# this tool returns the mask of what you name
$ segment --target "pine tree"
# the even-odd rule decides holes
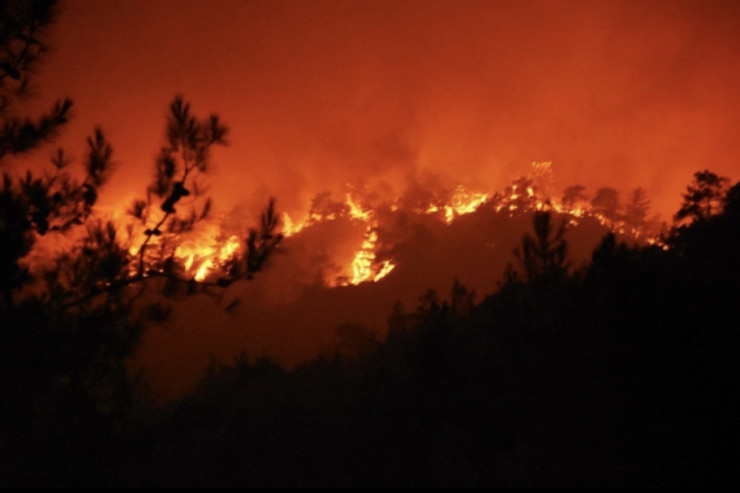
[[[647,197],[647,194],[643,188],[637,187],[631,194],[628,202],[625,207],[625,220],[636,227],[641,227],[645,225],[647,214],[650,208],[650,202]]]
[[[562,278],[567,275],[570,267],[567,261],[567,244],[564,239],[565,229],[564,221],[556,231],[553,227],[551,212],[536,212],[534,218],[535,237],[526,232],[522,241],[521,250],[516,248],[515,253],[523,265],[525,276],[528,282],[538,284],[542,283],[546,284]]]
[[[138,249],[138,275],[142,276],[163,271],[165,263],[169,260],[166,249],[153,256],[147,256],[147,250],[153,238],[159,238],[159,247],[166,247],[167,241],[179,234],[192,229],[195,224],[208,216],[212,205],[210,198],[203,200],[199,211],[192,207],[189,214],[179,214],[175,206],[184,198],[190,196],[199,197],[202,192],[197,180],[207,173],[211,163],[212,147],[225,145],[228,128],[222,124],[218,115],[212,114],[206,119],[199,119],[192,114],[190,104],[185,101],[182,96],[176,96],[171,104],[166,124],[166,143],[160,150],[155,162],[155,171],[154,178],[147,191],[147,200],[135,200],[128,212],[145,226],[145,238]]]
[[[718,175],[708,170],[695,172],[693,181],[687,188],[687,192],[683,194],[684,201],[681,207],[674,217],[674,220],[678,223],[685,221],[700,221],[709,218],[709,217],[722,211],[724,197],[727,191],[729,184],[729,179]]]
[[[620,219],[620,215],[621,205],[619,199],[619,194],[616,190],[609,187],[602,187],[596,191],[595,195],[590,202],[594,211],[599,213],[611,221],[615,221]]]
[[[87,155],[84,163],[85,177],[81,182],[72,178],[67,169],[71,161],[63,150],[57,150],[51,158],[52,171],[37,176],[29,171],[21,179],[4,172],[0,192],[0,289],[2,296],[0,303],[0,316],[11,316],[17,302],[15,293],[31,280],[27,266],[21,265],[20,260],[30,252],[38,237],[52,231],[63,232],[84,223],[91,213],[98,196],[98,191],[108,180],[113,166],[112,157],[113,149],[106,139],[101,128],[97,128],[87,142]],[[34,118],[19,116],[23,99],[42,54],[48,49],[46,41],[47,33],[57,14],[56,1],[26,0],[8,0],[0,4],[0,167],[11,157],[21,157],[53,140],[68,120],[72,105],[71,99],[63,99],[54,104],[50,112]]]
[[[93,217],[100,189],[110,180],[114,165],[114,150],[99,127],[87,140],[83,180],[74,179],[68,171],[72,161],[62,149],[54,153],[48,170],[38,176],[29,171],[19,178],[5,172],[0,183],[0,391],[0,436],[16,425],[21,431],[28,421],[43,420],[56,426],[71,420],[106,418],[109,423],[118,422],[132,400],[125,362],[137,346],[143,329],[166,316],[169,310],[140,296],[151,285],[146,251],[156,237],[174,237],[207,216],[211,203],[206,199],[199,210],[181,213],[181,198],[200,194],[197,178],[208,171],[212,146],[225,144],[226,128],[214,114],[202,121],[193,116],[185,100],[178,96],[170,106],[166,138],[157,160],[155,176],[145,200],[136,201],[130,211],[146,225],[137,255],[132,255],[121,240],[117,225]],[[68,119],[72,103],[65,99],[56,104],[50,113],[36,118],[17,117],[23,91],[28,86],[36,61],[46,47],[42,36],[55,17],[54,1],[0,1],[0,166],[6,157],[20,157],[52,140]],[[22,260],[31,253],[39,237],[53,233],[64,233],[77,228],[81,238],[70,248],[32,269]],[[263,223],[253,251],[252,271],[260,269],[279,241],[274,199],[261,219]],[[152,270],[172,283],[190,286],[198,283],[179,277],[172,255],[156,258]],[[22,421],[3,420],[11,415]]]
[[[276,232],[279,223],[279,219],[275,210],[275,199],[271,198],[266,209],[262,212],[259,230],[250,228],[246,243],[247,248],[246,261],[247,278],[251,278],[252,274],[262,269],[267,259],[277,247],[283,238],[282,234]]]
[[[69,99],[61,100],[54,104],[50,112],[35,118],[17,116],[17,107],[30,86],[33,73],[43,54],[48,48],[46,40],[47,33],[56,16],[56,0],[4,0],[0,5],[0,165],[5,157],[12,155],[18,155],[35,149],[42,143],[54,137],[68,119],[72,103]]]

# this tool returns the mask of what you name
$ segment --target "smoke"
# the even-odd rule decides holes
[[[184,94],[201,113],[217,111],[231,127],[231,147],[218,155],[213,185],[217,203],[227,210],[246,197],[276,195],[281,206],[292,214],[305,210],[315,193],[381,177],[396,185],[404,176],[429,169],[496,188],[516,177],[533,161],[554,161],[559,188],[581,182],[591,190],[606,185],[626,190],[642,185],[652,198],[654,210],[668,217],[676,210],[682,190],[694,171],[707,167],[734,178],[737,172],[738,65],[740,7],[728,2],[431,1],[379,2],[218,2],[205,5],[195,1],[109,2],[83,0],[65,3],[56,33],[55,50],[48,58],[38,81],[41,108],[52,98],[68,95],[77,100],[76,118],[66,135],[73,148],[97,122],[108,129],[124,173],[105,198],[113,204],[139,191],[148,178],[152,157],[161,141],[165,108],[176,91]]]
[[[716,1],[631,2],[617,1],[297,1],[126,1],[78,0],[64,3],[51,53],[37,78],[38,96],[29,109],[45,109],[54,98],[71,95],[76,101],[76,115],[59,144],[77,150],[95,124],[102,124],[115,148],[119,170],[101,197],[103,207],[118,211],[143,194],[151,175],[153,157],[163,140],[165,109],[175,93],[183,93],[199,116],[215,110],[231,128],[229,148],[217,150],[209,188],[215,202],[214,214],[238,229],[254,222],[270,196],[276,196],[278,208],[296,218],[304,217],[317,193],[329,191],[339,200],[350,191],[373,208],[402,196],[404,210],[451,194],[458,182],[473,190],[491,192],[528,173],[532,161],[552,161],[554,190],[578,183],[590,194],[603,185],[627,192],[640,185],[647,190],[653,212],[671,218],[694,171],[707,168],[736,180],[740,155],[738,146],[740,3]],[[386,254],[399,258],[399,267],[381,284],[325,290],[316,280],[333,276],[362,241],[363,228],[346,221],[327,223],[290,242],[265,273],[232,294],[241,300],[237,315],[207,309],[210,298],[190,303],[175,313],[182,320],[203,321],[153,330],[149,347],[192,355],[179,365],[160,364],[161,375],[179,371],[210,351],[223,356],[238,346],[284,354],[287,362],[314,351],[331,339],[336,324],[357,320],[379,331],[396,296],[411,306],[427,286],[446,292],[454,276],[474,270],[464,259],[507,258],[524,229],[493,228],[479,216],[462,218],[442,234],[443,222],[400,215],[388,220],[379,217],[379,236]],[[482,292],[493,287],[502,265],[478,268],[479,276],[461,280]]]
[[[170,320],[145,332],[132,368],[141,369],[155,391],[171,398],[190,390],[203,375],[212,358],[228,363],[244,350],[250,358],[266,356],[290,367],[322,354],[330,354],[346,345],[347,329],[365,343],[371,337],[381,341],[387,334],[387,319],[397,300],[411,313],[419,304],[419,297],[429,289],[434,289],[442,300],[448,299],[455,278],[477,293],[477,301],[496,291],[508,262],[517,263],[512,252],[531,227],[532,213],[510,216],[484,204],[476,212],[458,217],[447,225],[443,214],[420,214],[410,209],[378,214],[378,259],[391,258],[397,267],[378,282],[332,287],[326,285],[342,275],[362,243],[364,223],[343,217],[317,222],[285,240],[266,268],[249,281],[241,280],[214,296],[198,295],[173,304],[173,314]],[[568,229],[569,257],[577,268],[584,263],[607,230],[593,218]]]

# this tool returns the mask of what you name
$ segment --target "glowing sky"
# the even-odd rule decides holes
[[[735,181],[740,175],[740,2],[630,1],[422,1],[62,0],[60,15],[25,112],[39,113],[64,96],[75,98],[75,116],[58,141],[79,158],[83,155],[84,138],[100,123],[115,147],[118,170],[100,198],[104,209],[121,211],[134,198],[142,198],[152,173],[153,158],[162,142],[167,107],[178,92],[191,101],[197,116],[217,111],[231,128],[229,148],[217,150],[210,188],[218,215],[237,209],[255,215],[273,194],[279,209],[300,219],[317,193],[330,189],[338,199],[366,184],[393,195],[410,184],[460,182],[480,192],[495,192],[529,171],[532,161],[551,161],[558,190],[580,182],[591,194],[600,186],[613,186],[624,193],[643,185],[663,219],[670,219],[695,171],[708,168]],[[409,309],[428,286],[445,294],[455,276],[482,295],[491,293],[526,225],[523,221],[492,229],[489,215],[472,215],[449,228],[435,220],[409,229],[399,217],[399,231],[411,235],[384,246],[395,248],[399,267],[380,283],[331,290],[315,283],[318,272],[341,260],[334,249],[351,259],[355,249],[341,241],[361,243],[364,227],[337,220],[293,240],[256,281],[235,283],[225,294],[242,302],[229,314],[204,297],[178,306],[172,324],[147,330],[139,355],[156,388],[183,389],[197,380],[212,353],[227,362],[244,347],[251,356],[265,352],[292,363],[330,345],[339,323],[361,323],[381,335],[394,299],[402,299]],[[602,232],[569,231],[576,259],[585,260]]]
[[[697,1],[392,1],[96,0],[63,1],[49,56],[41,66],[32,107],[41,109],[64,95],[76,99],[75,117],[61,141],[80,157],[83,139],[97,122],[105,128],[116,149],[120,170],[102,200],[108,205],[141,194],[150,177],[152,158],[161,142],[166,108],[175,93],[183,93],[200,115],[217,111],[231,128],[231,146],[217,154],[211,192],[223,211],[240,202],[256,209],[272,193],[285,211],[304,211],[315,192],[384,176],[399,187],[403,177],[427,169],[447,173],[461,181],[498,189],[526,170],[532,161],[553,161],[558,186],[582,183],[591,191],[606,184],[627,191],[641,184],[650,192],[654,210],[667,217],[677,209],[681,193],[696,170],[708,168],[737,180],[740,166],[740,63],[740,3]]]

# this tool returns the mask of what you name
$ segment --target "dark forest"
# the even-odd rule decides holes
[[[234,283],[271,275],[270,265],[282,261],[279,252],[287,241],[279,213],[280,195],[260,209],[259,222],[240,238],[241,250],[223,261],[219,275],[197,279],[173,257],[177,239],[208,219],[212,202],[199,180],[208,174],[213,153],[228,142],[228,129],[216,114],[198,118],[181,95],[171,102],[151,184],[128,208],[129,232],[95,215],[97,199],[117,177],[114,147],[100,127],[86,140],[84,156],[74,161],[60,148],[44,172],[14,173],[7,161],[21,162],[55,142],[72,116],[73,101],[63,98],[44,114],[28,116],[23,112],[26,91],[47,48],[46,34],[58,14],[56,2],[11,0],[0,5],[0,281],[0,487],[594,487],[730,486],[737,483],[738,354],[740,309],[740,185],[698,163],[674,217],[647,241],[635,241],[615,231],[604,234],[586,262],[576,266],[570,259],[569,214],[547,206],[489,211],[528,224],[501,280],[491,277],[492,294],[480,298],[457,279],[444,294],[431,289],[418,295],[418,306],[388,306],[387,331],[383,338],[351,322],[338,327],[339,344],[290,368],[265,356],[243,353],[232,361],[214,360],[195,388],[177,399],[161,401],[126,364],[150,326],[168,319],[172,305],[202,294],[214,297]],[[590,204],[613,222],[647,227],[645,191],[634,193],[631,208],[616,210],[606,189]],[[29,265],[28,256],[44,237],[67,234],[72,245],[40,266]],[[573,205],[583,186],[565,190]]]

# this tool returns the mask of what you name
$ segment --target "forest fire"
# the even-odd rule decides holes
[[[217,240],[215,236],[210,236],[204,242],[202,238],[197,241],[185,242],[181,244],[175,249],[174,256],[181,261],[186,272],[190,275],[197,281],[203,281],[209,277],[217,267],[223,266],[236,255],[238,254],[241,247],[241,243],[237,236],[233,235],[222,242]]]
[[[378,235],[377,231],[378,225],[374,211],[364,208],[354,200],[351,193],[347,193],[344,202],[338,212],[333,212],[326,214],[321,214],[311,211],[304,220],[298,223],[294,222],[288,213],[283,213],[283,235],[288,238],[297,234],[306,228],[323,221],[332,221],[342,217],[347,217],[352,221],[366,224],[361,246],[354,255],[351,264],[343,270],[348,274],[326,280],[328,286],[338,286],[355,285],[365,282],[377,282],[391,272],[395,266],[389,259],[380,263],[376,262],[376,253],[378,246]]]
[[[586,218],[590,218],[614,232],[629,238],[653,244],[660,243],[655,222],[648,222],[645,217],[644,197],[640,196],[643,206],[639,214],[617,213],[616,208],[609,205],[599,207],[599,201],[587,202],[583,196],[566,193],[561,200],[547,193],[552,173],[551,163],[532,163],[531,173],[514,181],[501,192],[490,193],[472,191],[460,184],[443,196],[448,196],[446,201],[436,199],[424,207],[411,209],[412,214],[433,216],[448,226],[461,216],[473,213],[485,205],[497,213],[512,216],[539,211],[553,211],[565,217],[569,225],[574,226]],[[367,282],[378,282],[394,270],[398,262],[391,258],[378,258],[379,250],[384,247],[378,210],[364,204],[362,199],[350,193],[345,193],[343,201],[332,201],[330,193],[326,192],[315,197],[309,210],[300,221],[294,220],[287,212],[283,212],[278,227],[283,237],[289,239],[319,224],[343,219],[362,227],[362,240],[346,265],[339,265],[340,273],[323,279],[328,287],[356,285]],[[170,235],[172,256],[185,276],[199,282],[216,278],[228,270],[236,257],[244,254],[245,246],[236,234],[226,234],[213,222],[206,227],[185,233],[179,237]],[[387,198],[382,205],[391,215],[404,213],[403,197]],[[130,253],[137,255],[135,247]],[[150,246],[158,245],[157,239]]]
[[[739,386],[740,196],[736,116],[740,113],[740,3],[723,0],[560,2],[420,0],[243,2],[0,0],[0,485],[7,487],[48,487],[417,488],[721,486],[737,484],[736,390]]]

